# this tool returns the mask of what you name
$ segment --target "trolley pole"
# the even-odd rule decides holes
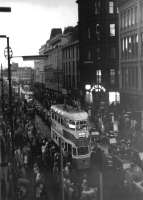
[[[64,200],[64,182],[63,169],[63,160],[62,147],[62,142],[60,138],[60,158],[61,172],[61,200]]]

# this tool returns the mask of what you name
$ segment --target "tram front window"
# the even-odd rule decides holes
[[[78,150],[78,155],[83,155],[88,154],[88,147],[86,146],[81,146],[83,147],[79,147]]]
[[[76,124],[77,130],[87,129],[87,121],[77,121]]]

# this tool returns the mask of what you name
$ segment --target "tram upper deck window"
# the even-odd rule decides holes
[[[68,127],[71,129],[75,130],[76,126],[75,125],[75,121],[71,120],[69,120],[68,123]]]
[[[84,155],[88,154],[89,150],[88,152],[88,147],[86,146],[81,146],[83,147],[79,147],[78,150],[78,155]]]

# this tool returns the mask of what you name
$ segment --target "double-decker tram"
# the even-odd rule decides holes
[[[54,142],[59,146],[60,144],[60,139],[62,142],[63,151],[66,152],[72,156],[72,161],[78,169],[79,168],[88,168],[90,164],[90,158],[91,152],[90,139],[88,127],[88,116],[87,112],[79,110],[71,106],[67,105],[60,104],[58,105],[52,105],[51,108],[51,137]]]

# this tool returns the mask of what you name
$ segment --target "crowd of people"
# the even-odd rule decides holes
[[[61,169],[61,159],[60,150],[53,142],[48,140],[45,138],[41,138],[39,132],[34,130],[34,126],[30,120],[25,126],[27,130],[25,137],[26,139],[22,147],[18,145],[15,151],[15,156],[17,165],[17,169],[19,169],[19,175],[18,179],[21,183],[25,184],[26,182],[27,193],[23,186],[23,185],[19,188],[21,196],[28,195],[29,186],[32,182],[33,191],[32,193],[34,199],[44,200],[45,199],[52,195],[52,198],[60,200],[62,188],[64,192],[65,199],[70,200],[86,199],[86,196],[89,196],[89,191],[87,180],[85,177],[77,182],[73,179],[73,175],[74,171],[71,165],[72,165],[68,157],[64,157],[63,162],[63,169]],[[94,196],[96,192],[91,191],[92,195]],[[51,183],[52,187],[48,187]],[[85,191],[88,191],[87,195]],[[63,188],[61,187],[63,183]],[[31,193],[30,196],[31,198]],[[50,183],[49,182],[50,179]]]
[[[82,200],[89,199],[90,195],[90,200],[95,198],[96,191],[91,190],[88,184],[88,181],[86,177],[81,177],[77,182],[76,173],[72,165],[72,160],[70,155],[63,153],[61,159],[61,149],[52,141],[48,138],[44,137],[36,127],[33,113],[29,112],[26,104],[21,102],[21,107],[20,114],[18,110],[17,113],[14,117],[13,124],[14,122],[14,161],[10,164],[9,162],[9,172],[14,176],[16,189],[14,188],[13,179],[11,176],[11,181],[9,181],[9,189],[8,193],[9,199],[12,194],[14,189],[18,199],[20,200],[24,199],[28,200],[44,200],[51,199],[62,200],[62,191],[66,200]],[[7,136],[10,135],[10,127],[5,124],[4,127],[6,128]],[[12,166],[14,162],[14,168],[15,173],[14,175],[12,170]]]

